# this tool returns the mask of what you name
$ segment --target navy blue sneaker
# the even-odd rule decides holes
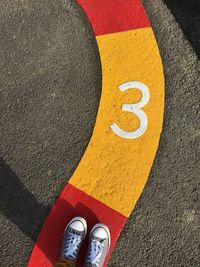
[[[80,217],[75,217],[70,221],[65,230],[62,244],[61,255],[61,259],[70,259],[74,261],[76,261],[82,244],[85,238],[87,231],[87,224],[84,218]]]
[[[88,251],[84,267],[101,267],[103,266],[107,255],[109,251],[111,239],[110,234],[110,232],[107,226],[103,224],[96,224],[91,231],[90,236]]]

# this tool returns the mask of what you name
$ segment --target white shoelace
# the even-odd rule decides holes
[[[81,237],[75,233],[69,233],[69,237],[64,250],[64,255],[67,259],[67,257],[74,259],[76,258],[78,250],[79,245],[81,241]]]
[[[90,250],[88,256],[88,260],[87,258],[88,263],[92,264],[92,266],[96,266],[97,267],[99,266],[100,258],[102,254],[104,245],[98,241],[96,240],[92,240]]]

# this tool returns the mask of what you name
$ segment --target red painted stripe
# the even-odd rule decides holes
[[[81,0],[76,0],[81,6],[87,15],[90,22],[92,26],[96,36],[110,33],[119,32],[140,28],[149,27],[150,25],[144,9],[139,0]]]
[[[111,232],[111,247],[110,252],[107,258],[107,261],[125,223],[127,218],[115,211],[88,195],[72,186],[73,185],[67,184],[54,205],[45,222],[40,233],[37,241],[33,249],[28,265],[28,267],[50,267],[57,262],[59,258],[62,239],[63,232],[67,224],[73,217],[77,216],[81,216],[85,218],[88,224],[88,235],[90,230],[95,224],[99,222],[104,223],[108,226]],[[80,257],[77,264],[78,267],[82,267],[87,247],[86,241],[80,253]]]

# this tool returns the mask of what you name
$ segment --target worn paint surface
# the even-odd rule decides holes
[[[149,173],[154,158],[158,143],[162,126],[163,108],[163,74],[157,46],[151,28],[141,29],[97,37],[103,70],[103,84],[102,95],[94,133],[84,157],[70,181],[70,183],[126,216],[129,216],[143,188]],[[138,117],[132,113],[120,111],[123,103],[137,103],[141,95],[139,92],[135,93],[131,90],[123,93],[118,90],[119,85],[125,82],[133,80],[140,81],[149,86],[150,94],[150,101],[143,109],[147,115],[148,119],[148,127],[146,133],[139,138],[132,140],[127,140],[119,137],[112,132],[109,126],[115,121],[122,128],[131,131],[138,128]]]
[[[111,231],[111,237],[112,241],[110,254],[125,222],[136,203],[143,189],[149,174],[157,148],[162,127],[164,103],[164,83],[162,65],[156,41],[144,10],[138,0],[130,0],[125,2],[121,0],[114,1],[78,0],[79,4],[83,7],[93,27],[96,36],[100,54],[103,75],[102,94],[94,132],[85,154],[72,177],[57,200],[44,224],[28,263],[28,267],[40,266],[51,267],[59,258],[59,251],[63,232],[66,222],[78,214],[86,218],[90,228],[99,221],[108,225]],[[119,89],[120,85],[130,81],[138,81],[148,86],[150,94],[150,101],[142,108],[148,119],[148,127],[144,134],[138,138],[130,140],[118,137],[110,128],[111,124],[116,123],[123,129],[127,131],[135,131],[139,125],[139,121],[136,115],[121,110],[122,104],[138,103],[142,96],[139,90],[129,90],[122,93]],[[78,266],[83,266],[84,250],[79,260]]]

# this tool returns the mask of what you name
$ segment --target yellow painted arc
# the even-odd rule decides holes
[[[123,32],[104,35],[97,37],[97,41],[99,49],[102,65],[102,94],[95,127],[91,140],[83,157],[69,183],[122,214],[128,217],[133,209],[146,183],[155,155],[158,145],[162,128],[164,105],[164,79],[161,59],[155,38],[151,27]],[[148,86],[150,93],[150,101],[141,109],[146,113],[148,120],[148,126],[146,131],[141,137],[131,140],[122,138],[118,136],[111,130],[110,125],[116,122],[123,129],[127,131],[133,131],[137,129],[139,122],[136,115],[121,110],[122,105],[126,103],[137,103],[141,97],[141,93],[136,90],[129,90],[122,93],[119,89],[119,85],[129,81],[138,81],[143,83]]]

